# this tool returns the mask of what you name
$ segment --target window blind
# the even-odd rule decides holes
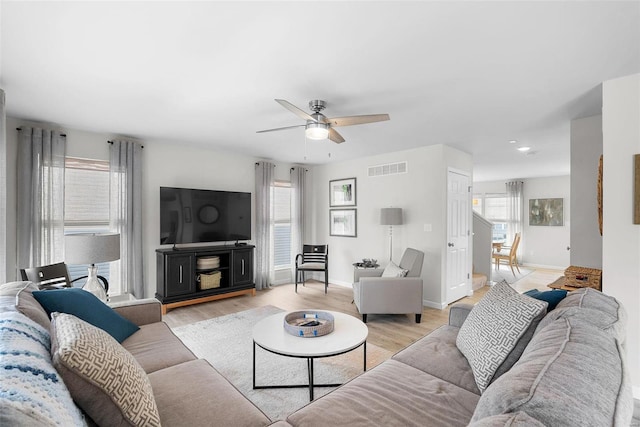
[[[273,195],[272,199],[273,207],[273,223],[274,231],[273,235],[274,257],[274,268],[279,269],[290,267],[291,263],[291,189],[289,183],[281,182],[277,182],[273,189]]]

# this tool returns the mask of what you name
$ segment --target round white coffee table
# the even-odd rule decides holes
[[[330,313],[334,316],[334,330],[329,334],[318,337],[298,337],[290,334],[284,330],[283,323],[286,312],[275,314],[259,321],[253,328],[253,389],[309,387],[310,401],[314,399],[314,387],[335,387],[342,384],[314,384],[313,363],[314,359],[339,355],[353,350],[363,345],[364,350],[363,368],[366,372],[366,339],[368,335],[368,327],[359,319],[343,313],[324,310],[304,309],[309,312],[322,311]],[[298,385],[256,385],[256,346],[275,354],[289,357],[306,358],[308,370],[309,383]]]

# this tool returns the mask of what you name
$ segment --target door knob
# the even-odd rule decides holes
[[[452,247],[455,245],[453,243],[449,242],[448,245],[448,247]]]

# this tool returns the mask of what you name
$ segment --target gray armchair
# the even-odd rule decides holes
[[[381,277],[384,269],[355,269],[354,274],[354,281],[353,288],[355,305],[362,316],[363,322],[367,322],[367,314],[390,314],[415,313],[415,322],[420,324],[423,306],[423,281],[420,276],[424,259],[424,253],[415,249],[408,248],[404,253],[399,266],[403,269],[408,270],[407,277]]]

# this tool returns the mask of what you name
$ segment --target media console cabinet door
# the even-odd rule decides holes
[[[178,255],[174,255],[166,256],[165,261],[166,261],[167,279],[165,285],[165,297],[169,297],[187,294],[195,292],[195,287],[193,269],[193,256],[190,254],[180,254]]]
[[[253,283],[253,249],[237,249],[233,251],[233,285],[241,285]]]

